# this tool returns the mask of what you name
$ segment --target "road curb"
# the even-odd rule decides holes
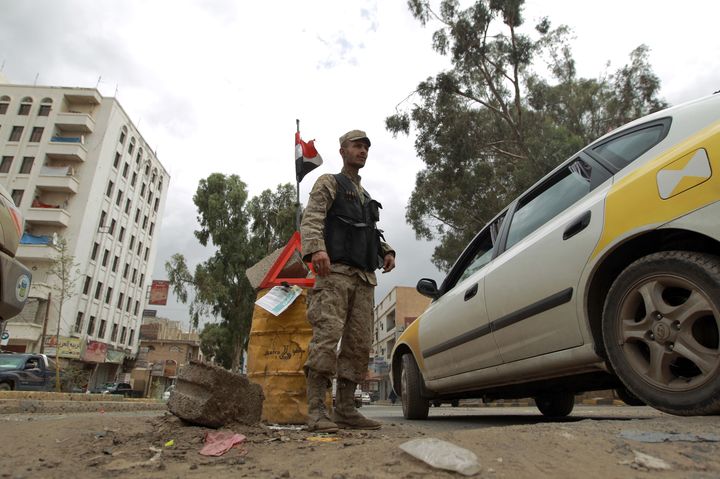
[[[152,401],[145,402],[129,401],[75,401],[53,400],[25,399],[0,399],[0,414],[45,413],[53,414],[62,413],[95,412],[102,413],[107,412],[130,411],[159,410],[167,410],[167,406],[164,402]]]

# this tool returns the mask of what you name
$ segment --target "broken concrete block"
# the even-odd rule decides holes
[[[249,381],[246,376],[232,373],[217,366],[197,361],[192,361],[181,370],[177,379],[175,388],[168,402],[168,407],[171,413],[190,423],[216,428],[232,423],[255,424],[260,421],[264,396],[260,386]]]

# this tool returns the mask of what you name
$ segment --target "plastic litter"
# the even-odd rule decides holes
[[[168,441],[164,444],[164,447],[173,447],[175,443],[174,444],[174,439],[172,439]]]
[[[246,436],[230,431],[218,431],[216,432],[207,432],[205,436],[205,445],[200,451],[200,455],[213,456],[221,456],[236,445],[241,443],[246,440]]]
[[[481,469],[477,457],[473,452],[448,442],[435,438],[422,438],[409,441],[399,445],[400,449],[420,460],[436,468],[459,472],[464,475],[469,476],[477,474]]]
[[[306,438],[306,440],[314,442],[334,442],[338,441],[338,437],[320,436],[311,436]]]

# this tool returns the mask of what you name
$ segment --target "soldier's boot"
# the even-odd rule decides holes
[[[367,418],[358,412],[355,407],[354,394],[357,384],[345,379],[338,379],[337,383],[336,398],[336,404],[333,414],[333,420],[340,429],[363,429],[372,430],[381,428],[381,423]]]
[[[306,380],[307,386],[308,409],[307,430],[314,432],[334,433],[338,431],[338,427],[335,423],[331,421],[328,415],[325,401],[329,384],[327,379],[309,369]]]

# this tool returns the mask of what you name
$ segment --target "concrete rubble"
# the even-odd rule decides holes
[[[262,389],[259,385],[250,382],[246,376],[232,373],[211,364],[196,361],[192,361],[181,370],[177,379],[175,389],[171,394],[168,404],[169,411],[176,416],[190,423],[215,428],[236,423],[251,425],[260,422],[264,397]]]

